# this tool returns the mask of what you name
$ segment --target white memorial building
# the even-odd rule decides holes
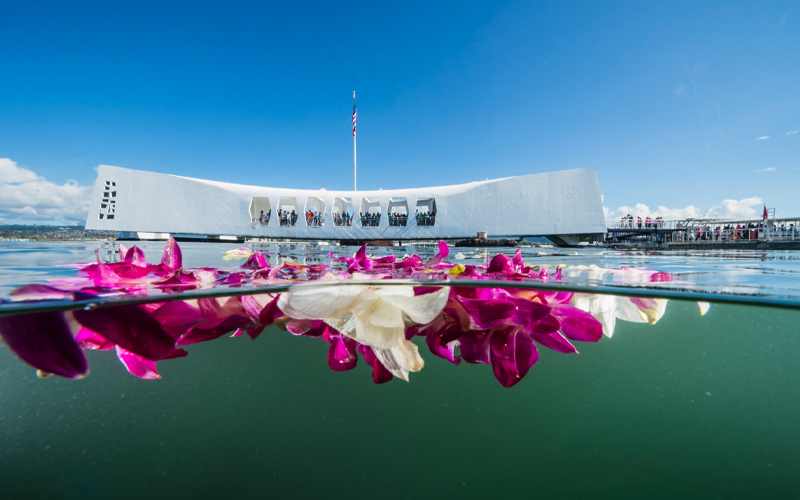
[[[606,228],[597,174],[594,168],[577,169],[512,177],[447,186],[384,190],[350,191],[306,190],[242,185],[100,165],[85,228],[119,231],[122,239],[161,239],[168,234],[180,240],[240,240],[246,238],[269,238],[299,240],[423,240],[475,238],[478,232],[487,232],[489,238],[515,238],[543,236],[558,244],[575,245],[582,242],[602,241]]]

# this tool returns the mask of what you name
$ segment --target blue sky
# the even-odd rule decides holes
[[[351,92],[358,91],[359,188],[409,188],[582,167],[597,167],[605,205],[615,212],[640,204],[671,214],[760,210],[756,197],[785,215],[800,215],[800,132],[800,77],[800,2],[500,2],[469,3],[309,2],[129,2],[67,3],[7,2],[3,7],[0,53],[0,159],[0,222],[80,220],[82,202],[100,164],[241,183],[293,187],[348,189],[352,186]],[[46,199],[51,189],[58,201],[30,200],[33,190]]]

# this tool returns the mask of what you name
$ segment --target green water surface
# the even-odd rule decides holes
[[[4,347],[0,347],[0,499],[356,498],[792,498],[800,495],[800,336],[800,310],[716,305],[701,319],[695,304],[672,301],[658,325],[619,323],[613,338],[578,346],[581,355],[564,355],[541,349],[541,359],[521,383],[508,390],[496,382],[488,365],[453,365],[430,354],[423,342],[419,342],[427,366],[410,381],[374,385],[362,357],[356,370],[339,373],[327,369],[327,343],[269,328],[259,339],[225,338],[189,347],[189,357],[158,363],[163,379],[149,382],[128,375],[112,351],[88,353],[93,373],[85,380],[40,379]]]

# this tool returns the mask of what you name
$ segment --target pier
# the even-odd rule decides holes
[[[756,250],[771,249],[800,250],[800,217],[775,218],[774,216],[760,219],[691,218],[678,220],[620,218],[607,220],[606,244],[619,248],[654,248],[680,250],[715,249],[751,249]]]

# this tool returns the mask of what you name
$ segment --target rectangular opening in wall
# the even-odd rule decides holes
[[[363,198],[361,203],[360,214],[360,218],[362,227],[377,227],[380,225],[381,217],[381,208],[379,199],[375,198]]]
[[[338,227],[347,227],[352,226],[354,210],[352,200],[351,198],[337,197],[335,200],[333,208],[333,215],[334,225]]]
[[[114,219],[116,198],[116,190],[111,191],[111,187],[117,184],[113,181],[105,181],[104,191],[103,192],[99,209],[98,219]]]
[[[391,198],[389,202],[388,211],[389,226],[403,227],[407,225],[408,216],[409,212],[407,199],[403,197],[399,198]]]
[[[325,204],[323,199],[319,197],[308,197],[306,201],[304,212],[307,226],[312,227],[319,227],[324,226],[325,216]]]
[[[298,216],[298,207],[296,198],[292,197],[283,198],[281,197],[277,208],[280,224],[280,226],[295,226]]]
[[[415,212],[415,218],[418,226],[434,226],[436,221],[436,203],[434,198],[422,198],[417,201]]]
[[[257,223],[263,226],[268,225],[271,217],[271,204],[268,197],[253,197],[250,204],[249,211],[251,219],[251,223]]]

